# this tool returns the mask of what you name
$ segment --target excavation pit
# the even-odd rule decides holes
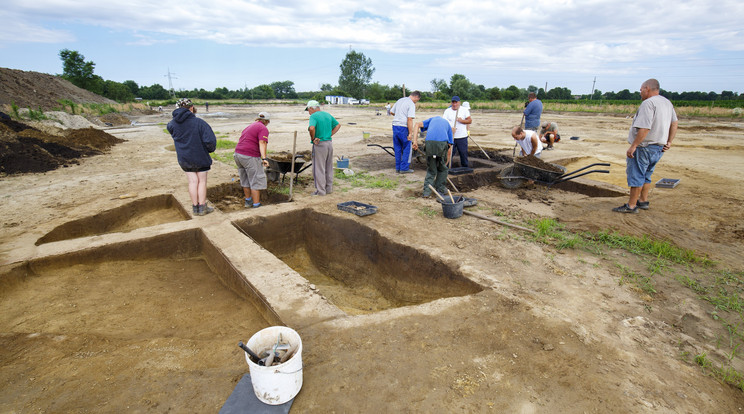
[[[6,396],[13,396],[3,408],[12,411],[99,412],[114,407],[131,407],[137,411],[216,412],[228,397],[235,381],[247,371],[237,344],[262,328],[283,324],[198,228],[185,231],[28,261],[13,267],[0,269],[0,345],[4,349],[0,379]]]
[[[129,202],[119,207],[96,214],[92,216],[68,222],[57,227],[36,241],[35,245],[41,245],[46,243],[117,232],[128,232],[140,228],[190,219],[188,214],[175,199],[172,195],[166,194],[141,199]]]
[[[421,249],[392,241],[374,229],[361,224],[357,220],[315,212],[310,208],[271,216],[253,217],[234,223],[238,228],[305,278],[326,298],[345,313],[353,315],[371,313],[387,309],[424,303],[443,298],[469,295],[482,291],[482,287],[469,279],[450,264]]]
[[[243,188],[237,178],[235,181],[208,188],[207,195],[208,200],[222,212],[231,212],[240,211],[245,209],[244,194]],[[284,184],[268,181],[267,190],[260,190],[260,201],[262,205],[268,205],[288,202],[289,198],[288,194],[289,182]],[[301,188],[301,186],[295,185],[295,189]],[[287,191],[287,194],[282,193]]]

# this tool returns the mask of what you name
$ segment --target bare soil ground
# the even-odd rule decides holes
[[[423,166],[414,163],[415,174],[395,175],[393,157],[369,143],[392,146],[390,119],[372,108],[328,107],[343,127],[334,139],[334,154],[350,158],[352,170],[397,183],[393,189],[359,187],[337,178],[333,195],[313,198],[309,170],[301,174],[290,204],[278,199],[258,209],[222,208],[212,214],[130,231],[35,245],[36,241],[60,225],[128,205],[134,200],[170,194],[189,211],[185,177],[178,167],[169,136],[163,131],[170,114],[139,116],[135,125],[106,131],[124,140],[105,153],[55,171],[7,176],[0,179],[0,261],[7,270],[24,263],[72,255],[58,265],[29,265],[24,272],[6,270],[2,277],[0,332],[0,412],[218,411],[248,367],[236,343],[271,323],[225,283],[216,283],[218,270],[204,263],[201,256],[142,260],[113,256],[94,263],[75,263],[75,251],[147,237],[167,237],[186,228],[198,229],[279,311],[283,323],[297,330],[303,339],[304,384],[292,412],[545,412],[658,413],[739,412],[744,409],[743,390],[720,382],[692,360],[704,353],[719,366],[722,361],[744,372],[742,358],[727,345],[739,343],[715,317],[739,318],[715,308],[677,280],[681,274],[701,279],[721,270],[742,272],[744,146],[740,144],[744,126],[737,120],[682,119],[676,144],[664,156],[654,176],[682,180],[675,189],[654,189],[650,209],[637,215],[621,215],[610,210],[626,201],[625,197],[594,197],[544,186],[507,190],[492,182],[464,193],[479,201],[473,211],[528,227],[533,219],[554,218],[573,231],[615,230],[623,234],[662,239],[717,261],[713,269],[671,263],[651,277],[655,295],[629,280],[628,272],[647,275],[654,259],[608,247],[599,250],[563,249],[534,240],[529,234],[467,216],[446,220],[437,201],[420,198],[424,175]],[[230,222],[266,220],[301,209],[356,222],[383,238],[405,246],[480,285],[480,292],[372,312],[323,313],[338,291],[319,285],[312,288],[296,272],[235,230]],[[558,122],[563,140],[542,156],[571,170],[596,162],[611,162],[610,173],[586,176],[623,190],[626,137],[631,120],[616,116],[546,113],[542,119]],[[212,107],[200,114],[222,139],[235,140],[260,110],[271,112],[269,151],[292,151],[294,131],[298,131],[297,151],[310,150],[303,106]],[[522,114],[474,111],[472,135],[483,148],[510,156],[515,143],[508,133]],[[236,185],[235,166],[216,161],[209,175],[210,188]],[[352,200],[378,206],[377,214],[361,218],[338,210],[335,204]],[[340,247],[316,233],[313,240],[331,250]],[[406,262],[411,256],[388,254],[386,260]],[[419,120],[441,111],[419,111]],[[732,295],[741,302],[741,287]]]

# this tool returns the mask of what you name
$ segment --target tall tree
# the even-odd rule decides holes
[[[63,63],[63,71],[62,78],[66,79],[78,87],[90,90],[94,86],[96,79],[96,75],[94,73],[95,63],[91,61],[86,62],[84,56],[78,52],[67,49],[64,49],[59,52],[59,56]]]
[[[368,58],[362,53],[352,50],[346,54],[340,65],[341,73],[339,80],[339,88],[349,93],[352,97],[360,99],[365,97],[365,90],[370,81],[375,69],[370,58]]]
[[[270,84],[274,91],[275,97],[280,99],[287,98],[292,99],[298,97],[294,88],[294,83],[288,80],[279,82],[281,81],[274,82]]]

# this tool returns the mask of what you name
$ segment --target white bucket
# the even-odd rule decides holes
[[[245,353],[246,360],[249,366],[254,393],[259,400],[270,405],[279,405],[289,401],[297,395],[301,389],[303,380],[302,354],[302,343],[299,334],[291,328],[280,326],[272,326],[264,329],[254,334],[246,344],[255,354],[274,346],[280,333],[284,342],[289,343],[292,348],[296,347],[294,354],[282,364],[269,367],[265,366],[260,366],[252,361],[249,355]]]

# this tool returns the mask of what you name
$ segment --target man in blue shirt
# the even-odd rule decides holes
[[[536,131],[540,128],[540,119],[543,108],[542,102],[536,98],[536,94],[534,92],[530,92],[528,96],[528,103],[524,111],[525,120],[525,124],[524,129]]]
[[[427,158],[427,170],[423,190],[423,197],[427,198],[431,196],[430,184],[441,194],[446,192],[445,181],[446,183],[448,172],[448,163],[452,153],[453,137],[452,129],[449,122],[441,116],[436,116],[415,124],[412,149],[418,150],[418,136],[419,130],[427,132],[425,143],[425,151]]]

